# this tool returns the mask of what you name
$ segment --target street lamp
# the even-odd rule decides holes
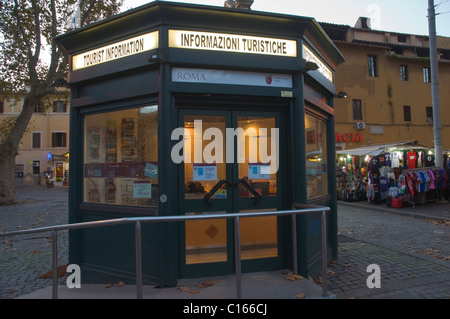
[[[335,97],[340,98],[347,98],[348,96],[348,94],[346,92],[342,91],[341,91],[336,95],[335,96]]]

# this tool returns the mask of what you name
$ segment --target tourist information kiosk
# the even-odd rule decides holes
[[[123,217],[215,214],[287,210],[295,203],[310,203],[331,207],[327,227],[329,259],[337,257],[337,235],[333,103],[335,94],[334,68],[345,60],[314,19],[246,10],[156,1],[113,17],[64,34],[56,38],[70,57],[69,83],[71,95],[69,222],[93,221]],[[226,218],[172,223],[142,223],[142,267],[144,283],[172,286],[181,278],[233,273],[233,227]],[[133,282],[135,278],[134,231],[132,224],[71,231],[69,237],[69,262],[80,265],[84,282]],[[265,216],[241,219],[241,258],[243,272],[293,268],[290,217]],[[316,276],[320,270],[320,216],[297,217],[298,263],[301,274]]]

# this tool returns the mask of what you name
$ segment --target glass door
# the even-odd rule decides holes
[[[196,112],[183,113],[182,120],[184,127],[184,173],[182,197],[183,210],[186,215],[217,214],[224,214],[232,210],[232,204],[230,200],[230,189],[231,172],[226,168],[225,153],[223,149],[223,139],[229,119],[228,115],[211,114],[207,115]],[[209,220],[187,221],[185,225],[184,243],[185,251],[185,265],[196,265],[208,263],[220,264],[224,268],[230,263],[227,231],[229,222],[225,219],[211,219]]]
[[[242,111],[180,110],[180,121],[184,129],[183,141],[179,142],[177,154],[184,154],[184,162],[181,166],[180,182],[183,186],[180,197],[181,213],[186,215],[221,214],[236,212],[247,212],[274,211],[281,207],[279,147],[279,114],[271,112],[251,112],[251,115]],[[187,221],[182,232],[182,277],[233,273],[233,229],[232,220],[218,219]],[[243,271],[253,271],[266,269],[280,264],[280,229],[277,216],[241,218],[241,255]]]

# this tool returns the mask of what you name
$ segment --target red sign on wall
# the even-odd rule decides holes
[[[338,142],[361,142],[362,140],[361,133],[341,133],[337,132],[335,141]]]

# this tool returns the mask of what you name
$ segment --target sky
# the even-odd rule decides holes
[[[370,17],[372,22],[372,29],[394,32],[421,35],[428,35],[428,20],[427,16],[428,0],[316,0],[255,0],[251,10],[258,11],[269,12],[311,17],[315,18],[319,22],[324,22],[354,26],[359,17]],[[450,37],[450,0],[434,0],[436,6],[436,25],[437,35]],[[225,0],[166,0],[166,1],[216,6],[223,7]],[[124,10],[134,8],[152,2],[148,0],[124,0]]]

